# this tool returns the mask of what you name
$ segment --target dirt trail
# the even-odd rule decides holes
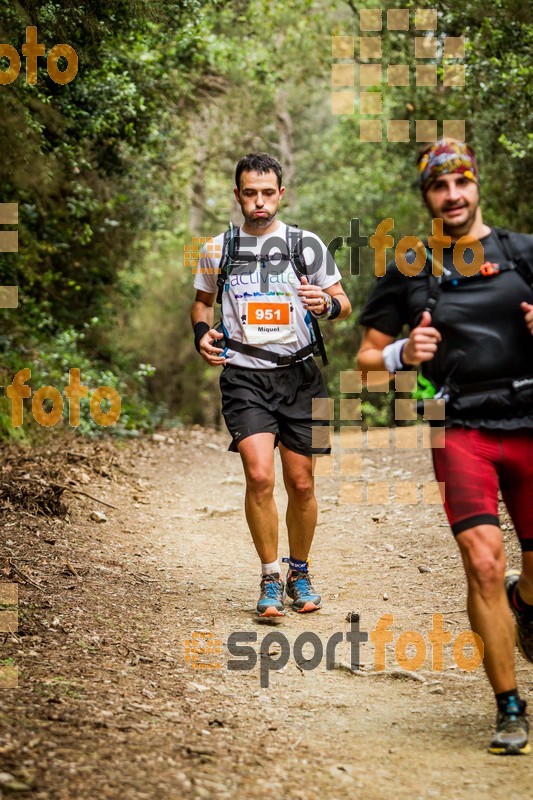
[[[258,625],[253,614],[258,588],[257,563],[242,511],[242,477],[239,457],[226,451],[226,435],[195,429],[173,433],[170,440],[138,443],[114,450],[111,467],[99,467],[98,454],[70,458],[62,480],[118,507],[110,510],[85,497],[67,495],[72,512],[66,521],[52,520],[9,513],[4,524],[6,554],[40,589],[15,576],[5,561],[3,579],[19,580],[20,618],[17,636],[5,636],[1,658],[13,657],[19,669],[19,688],[2,690],[0,769],[18,780],[19,789],[4,779],[3,796],[18,794],[38,800],[237,798],[264,800],[429,798],[476,799],[529,795],[531,762],[528,758],[497,758],[484,752],[494,721],[494,704],[481,668],[470,672],[456,668],[451,645],[444,646],[444,670],[432,672],[429,634],[434,614],[442,614],[444,627],[455,639],[467,626],[462,569],[442,511],[439,506],[354,506],[338,504],[339,480],[324,476],[317,480],[321,512],[312,556],[314,581],[323,595],[324,609],[313,615],[288,614],[280,626]],[[291,649],[285,668],[268,672],[268,687],[260,684],[269,662],[259,657],[253,670],[228,670],[227,638],[233,631],[257,636],[250,646],[259,654],[266,636],[283,633]],[[431,480],[429,452],[368,450],[362,463],[368,480]],[[376,646],[371,642],[361,644],[362,674],[350,673],[349,612],[359,612],[361,631],[370,632],[383,614],[392,614],[393,643],[386,647],[386,672],[374,675]],[[325,656],[313,671],[302,670],[293,658],[293,641],[305,631],[317,634],[323,646],[337,632],[336,669],[327,669]],[[418,670],[404,671],[395,652],[396,639],[407,630],[419,633],[427,646],[427,658]],[[205,668],[186,659],[194,631],[220,640],[220,653],[198,655]],[[521,689],[531,697],[533,669],[517,656]],[[89,519],[92,511],[106,511],[107,523]],[[509,549],[514,562],[517,554],[509,527]],[[279,492],[280,517],[284,511],[283,493]],[[304,657],[312,656],[311,645],[304,646]],[[287,542],[283,522],[280,541]]]

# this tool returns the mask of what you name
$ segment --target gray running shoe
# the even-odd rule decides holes
[[[508,570],[505,576],[505,587],[510,607],[515,618],[516,624],[516,640],[518,647],[524,658],[533,663],[533,618],[516,609],[513,600],[514,589],[519,580],[520,572],[516,570]]]
[[[262,576],[260,587],[260,597],[256,609],[258,616],[263,617],[277,617],[284,616],[284,584],[280,577],[280,573],[270,573]]]
[[[287,575],[286,586],[287,595],[293,602],[292,609],[300,613],[311,612],[320,609],[322,604],[320,595],[316,593],[311,583],[311,578],[307,572],[293,571],[289,571]]]
[[[511,696],[504,711],[498,711],[496,722],[496,732],[492,738],[488,749],[490,753],[501,755],[514,755],[527,754],[531,751],[528,739],[529,725],[525,711],[526,705],[525,701],[519,700],[515,697]]]

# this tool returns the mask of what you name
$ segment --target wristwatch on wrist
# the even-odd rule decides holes
[[[331,313],[332,307],[332,300],[331,296],[326,293],[323,293],[324,304],[321,312],[316,312],[311,309],[311,313],[317,318],[322,318],[327,316]]]

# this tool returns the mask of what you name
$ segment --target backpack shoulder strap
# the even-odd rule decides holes
[[[430,269],[428,273],[428,295],[424,309],[432,315],[439,299],[441,288],[441,279],[434,274],[433,267],[433,261],[432,254],[428,247],[427,243],[424,243],[426,254],[426,262],[423,269],[425,269],[429,262]],[[419,317],[415,323],[419,326],[423,311],[421,312]],[[440,265],[440,271],[442,276],[442,265]]]
[[[511,239],[508,230],[500,228],[494,227],[492,229],[501,248],[506,258],[513,264],[516,271],[523,279],[530,288],[533,288],[533,265],[528,264],[521,254],[517,256],[512,252]]]
[[[493,227],[491,229],[495,235],[496,239],[502,250],[506,258],[510,261],[514,261],[511,251],[510,246],[509,235],[509,231],[505,229]]]
[[[217,280],[217,296],[216,300],[218,304],[222,304],[222,299],[225,283],[228,276],[231,272],[232,267],[237,257],[239,247],[240,233],[240,228],[235,228],[231,222],[229,227],[224,234],[222,253],[219,263],[219,274]]]
[[[295,270],[298,277],[307,276],[307,266],[303,255],[302,240],[302,230],[296,225],[286,225],[286,235],[287,253],[291,264]]]
[[[286,225],[286,240],[289,260],[292,266],[299,279],[308,275],[307,267],[303,253],[302,240],[302,230],[293,224],[292,226]],[[314,315],[309,312],[313,332],[318,352],[325,367],[329,362],[327,356],[325,346],[318,319]]]

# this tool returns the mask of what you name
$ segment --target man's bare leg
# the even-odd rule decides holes
[[[256,608],[257,616],[269,618],[284,617],[284,585],[278,560],[278,513],[273,494],[275,482],[274,459],[275,435],[270,433],[258,433],[244,439],[238,446],[246,478],[245,513],[256,550],[262,563],[262,572],[260,596]]]
[[[284,482],[288,497],[286,519],[290,551],[290,560],[286,586],[287,594],[293,601],[293,609],[301,613],[314,611],[321,607],[321,596],[314,591],[307,569],[307,562],[317,522],[317,504],[314,492],[314,481],[312,473],[312,458],[292,451],[280,445]]]
[[[489,752],[500,755],[529,753],[528,734],[529,727],[525,711],[526,703],[520,698],[517,688],[514,661],[514,625],[504,584],[505,566],[505,555],[501,531],[496,525],[480,525],[459,533],[457,539],[463,559],[468,581],[468,610],[471,627],[484,641],[484,667],[495,694],[498,706],[497,727],[489,745]]]
[[[278,513],[273,494],[275,482],[274,459],[274,449],[275,435],[270,433],[259,433],[248,437],[239,444],[238,448],[242,461],[246,479],[245,511],[248,524],[257,553],[262,563],[268,563],[276,561],[278,556]]]
[[[484,667],[495,694],[516,688],[516,679],[514,665],[514,627],[504,586],[505,564],[505,555],[501,530],[496,525],[479,525],[461,532],[456,538],[461,552],[468,582],[468,613],[472,630],[480,636],[484,645]]]
[[[314,479],[312,473],[312,457],[299,454],[292,451],[280,444],[280,453],[282,461],[284,482],[288,497],[288,502],[286,516],[290,551],[290,555],[298,560],[307,561],[317,522],[318,511],[314,490]]]

